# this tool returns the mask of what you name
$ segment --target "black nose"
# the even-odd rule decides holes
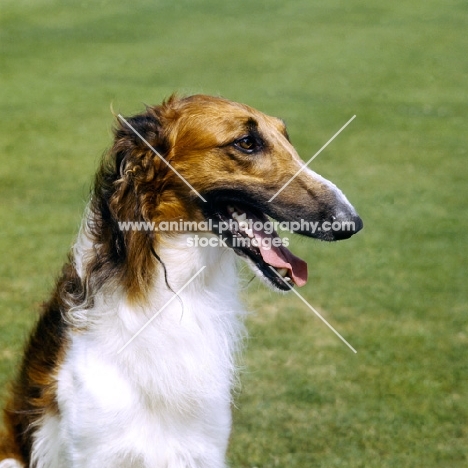
[[[336,240],[342,240],[347,239],[358,232],[363,228],[363,222],[361,218],[357,215],[348,215],[346,216],[339,216],[333,217],[331,222],[333,238]]]

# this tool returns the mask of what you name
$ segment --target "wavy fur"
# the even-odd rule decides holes
[[[198,96],[181,99],[174,96],[159,106],[148,107],[144,113],[126,120],[208,200],[206,204],[124,123],[117,121],[113,146],[104,158],[96,176],[93,189],[78,238],[52,294],[32,332],[5,411],[7,434],[3,437],[0,468],[30,467],[39,468],[223,468],[231,424],[231,395],[236,376],[236,358],[243,335],[243,307],[238,298],[237,253],[255,264],[260,276],[270,273],[257,251],[240,252],[225,246],[188,248],[188,234],[120,229],[119,221],[156,222],[171,220],[201,221],[221,216],[229,202],[282,219],[295,219],[301,214],[335,220],[337,216],[358,217],[341,192],[333,185],[310,171],[304,171],[271,205],[266,202],[297,170],[301,163],[287,136],[283,123],[246,106],[218,98]],[[216,239],[216,233],[200,232],[199,236]]]

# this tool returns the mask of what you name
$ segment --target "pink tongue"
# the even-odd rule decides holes
[[[302,286],[306,284],[308,276],[307,271],[307,263],[294,255],[284,246],[282,244],[277,247],[272,245],[270,248],[271,241],[275,238],[279,238],[276,233],[268,234],[262,231],[255,230],[255,236],[259,241],[259,249],[263,259],[267,263],[276,268],[287,268],[289,271],[289,275],[297,286]],[[269,239],[269,241],[264,241],[265,239]]]

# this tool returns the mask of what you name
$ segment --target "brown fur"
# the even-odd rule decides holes
[[[3,440],[4,449],[0,458],[15,458],[29,465],[32,431],[35,425],[44,414],[57,412],[56,391],[56,373],[63,358],[66,341],[64,314],[69,307],[69,300],[75,301],[82,291],[79,279],[73,267],[69,263],[64,266],[62,275],[58,281],[54,294],[48,303],[44,304],[42,314],[31,335],[26,348],[19,374],[13,385],[10,398],[4,410],[5,420],[8,433]]]
[[[57,374],[66,352],[70,307],[92,308],[94,294],[105,285],[120,285],[131,301],[144,301],[154,277],[159,259],[156,254],[158,240],[153,231],[120,231],[118,221],[166,221],[171,220],[204,221],[203,204],[195,193],[157,156],[146,145],[125,123],[118,121],[113,146],[104,158],[96,176],[89,209],[88,227],[94,246],[93,258],[86,264],[85,280],[80,280],[72,262],[66,264],[50,300],[46,304],[28,342],[18,376],[13,386],[10,399],[5,409],[5,418],[8,434],[3,437],[0,458],[13,457],[29,465],[33,431],[43,415],[59,412],[56,398]],[[218,98],[197,95],[182,100],[174,96],[159,106],[148,107],[144,113],[127,120],[163,157],[201,193],[221,193],[235,189],[248,191],[260,208],[271,209],[270,215],[286,218],[296,211],[316,214],[319,205],[324,212],[333,202],[319,181],[313,187],[301,173],[278,197],[275,204],[268,205],[268,200],[300,167],[300,159],[290,143],[283,122],[246,106]],[[235,150],[232,145],[235,140],[251,133],[260,135],[264,146],[261,157],[251,156]]]

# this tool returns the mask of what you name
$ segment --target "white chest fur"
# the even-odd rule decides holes
[[[80,318],[87,317],[87,329],[73,332],[66,358],[59,374],[58,396],[60,417],[51,416],[37,433],[34,455],[39,467],[136,468],[212,468],[223,467],[231,421],[230,410],[232,385],[235,374],[234,359],[242,332],[242,307],[237,298],[238,284],[235,253],[223,248],[186,248],[186,236],[179,236],[161,249],[160,256],[166,267],[170,286],[176,292],[184,288],[177,298],[165,285],[163,274],[159,275],[148,305],[131,307],[119,293],[97,295],[93,308],[85,313],[77,311]],[[57,446],[48,448],[50,434],[58,435]],[[53,460],[47,455],[60,453],[60,459]]]

